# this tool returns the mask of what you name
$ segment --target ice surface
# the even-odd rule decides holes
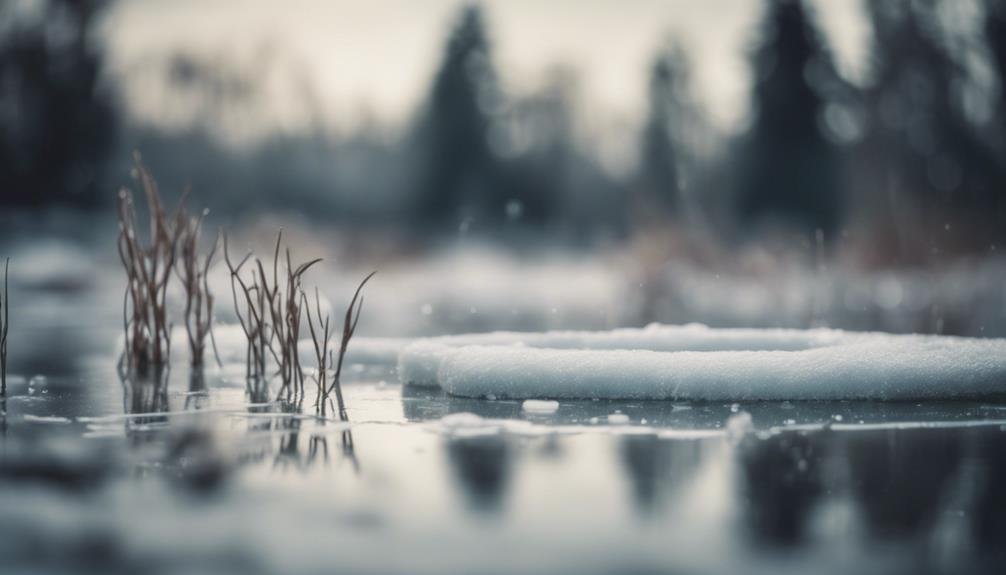
[[[696,325],[680,326],[651,326],[642,330],[617,330],[609,332],[549,332],[538,334],[496,334],[420,340],[404,348],[399,358],[399,375],[405,383],[440,384],[449,394],[471,397],[492,396],[515,399],[548,398],[667,399],[739,401],[743,400],[864,399],[899,400],[989,397],[1006,394],[1006,340],[848,332],[832,330],[718,330]]]

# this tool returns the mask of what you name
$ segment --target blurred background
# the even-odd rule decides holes
[[[138,150],[170,198],[191,185],[193,205],[211,207],[214,220],[248,245],[267,244],[282,224],[304,256],[320,253],[332,264],[317,280],[335,301],[364,270],[382,269],[363,328],[382,335],[700,321],[714,325],[814,326],[1006,336],[1006,267],[1001,256],[1006,224],[1006,2],[998,0],[724,0],[464,1],[220,0],[5,0],[0,12],[0,248],[18,258],[19,286],[63,293],[72,286],[101,284],[101,262],[115,262],[113,208],[118,187],[131,184],[131,152]]]

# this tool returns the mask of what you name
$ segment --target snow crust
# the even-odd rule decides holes
[[[654,326],[642,329],[601,332],[548,332],[532,334],[503,333],[423,339],[406,346],[399,355],[399,376],[404,384],[439,385],[452,395],[520,399],[553,399],[576,398],[734,401],[747,400],[822,400],[855,399],[902,400],[971,398],[1006,395],[1006,340],[814,330],[711,329],[702,325]]]

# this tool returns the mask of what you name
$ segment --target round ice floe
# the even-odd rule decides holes
[[[795,351],[825,347],[860,338],[861,334],[825,329],[804,330],[782,329],[713,329],[700,324],[676,325],[652,324],[643,329],[631,328],[602,331],[554,331],[534,333],[516,332],[497,332],[436,337],[416,340],[406,345],[400,340],[395,342],[398,347],[398,373],[402,384],[422,386],[437,386],[440,367],[446,357],[458,349],[470,346],[503,346],[521,348],[556,349],[681,351]]]
[[[792,351],[699,351],[665,352],[645,350],[588,350],[517,348],[497,346],[471,346],[454,349],[443,355],[437,376],[438,383],[450,394],[480,398],[490,393],[502,398],[570,398],[708,400],[712,401],[870,399],[891,400],[982,398],[1006,395],[1006,340],[913,336],[873,335],[830,346]]]

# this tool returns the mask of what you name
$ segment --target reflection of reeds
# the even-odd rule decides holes
[[[119,229],[118,250],[127,275],[127,287],[124,304],[125,358],[129,369],[145,374],[152,363],[156,370],[166,365],[170,358],[170,325],[167,312],[167,286],[176,262],[178,238],[177,225],[181,215],[181,207],[170,220],[163,207],[156,183],[150,173],[142,163],[139,154],[134,154],[136,170],[143,187],[150,214],[150,241],[146,246],[140,240],[135,207],[131,190],[123,188],[120,192],[118,209]]]
[[[9,292],[8,283],[9,257],[5,261],[3,290],[0,294],[0,396],[6,396],[7,355],[7,347],[9,323]]]
[[[169,424],[167,414],[170,410],[168,395],[168,370],[157,370],[152,374],[137,376],[121,369],[119,375],[123,390],[123,412],[130,416],[125,419],[125,434],[135,442],[140,443],[150,440],[150,431]]]

